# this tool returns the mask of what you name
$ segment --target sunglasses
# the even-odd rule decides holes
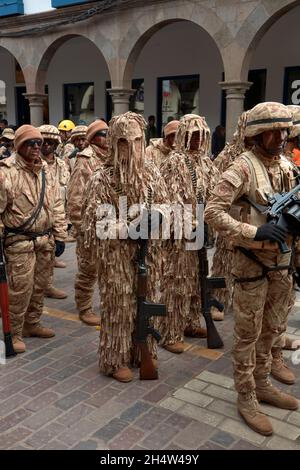
[[[103,130],[96,132],[95,137],[106,137],[107,135],[107,130]]]
[[[44,139],[43,144],[45,144],[51,146],[56,144],[56,141],[54,140],[48,139]]]
[[[28,140],[24,142],[24,146],[25,145],[28,147],[34,147],[36,144],[39,148],[40,146],[41,148],[43,141],[39,139],[30,139],[32,140]]]

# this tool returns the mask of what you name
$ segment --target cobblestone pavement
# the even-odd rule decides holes
[[[46,299],[49,315],[44,315],[44,323],[56,329],[56,337],[49,340],[34,338],[26,339],[27,352],[9,360],[6,365],[0,365],[0,449],[166,449],[170,450],[193,449],[300,449],[300,412],[292,412],[268,406],[262,407],[271,418],[275,432],[272,437],[264,437],[252,431],[240,420],[235,407],[236,395],[233,385],[230,355],[233,324],[230,314],[224,322],[216,323],[225,344],[224,350],[207,350],[205,340],[188,339],[184,355],[176,356],[162,349],[159,350],[159,381],[140,381],[136,370],[134,381],[128,384],[120,383],[99,373],[97,363],[98,331],[79,322],[74,303],[74,276],[76,265],[74,258],[74,244],[69,244],[62,258],[68,264],[67,269],[55,269],[55,285],[67,291],[69,295],[65,300]],[[300,338],[300,296],[289,322],[289,333]],[[292,386],[276,385],[300,397],[300,365],[294,367],[298,382]],[[291,364],[289,352],[285,352],[289,366]],[[100,303],[95,294],[95,309]]]

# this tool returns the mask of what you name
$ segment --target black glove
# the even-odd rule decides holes
[[[56,245],[55,253],[55,257],[60,257],[63,253],[65,250],[65,242],[57,240],[55,240],[55,247]]]
[[[300,286],[300,267],[296,267],[296,270],[293,275],[294,282],[296,283],[299,288]]]
[[[277,225],[275,225],[271,223],[267,223],[260,226],[257,230],[257,231],[256,235],[254,239],[256,241],[267,241],[284,242],[288,234],[287,233],[284,229]]]

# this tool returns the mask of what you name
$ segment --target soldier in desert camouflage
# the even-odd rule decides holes
[[[258,400],[280,408],[294,410],[298,409],[298,402],[294,397],[282,392],[271,384],[269,377],[271,370],[271,347],[285,328],[292,285],[292,279],[289,268],[292,253],[281,254],[278,242],[286,241],[290,249],[293,237],[280,227],[267,222],[266,216],[255,208],[253,204],[268,205],[267,196],[275,192],[289,191],[295,184],[295,176],[288,163],[281,156],[292,122],[291,114],[285,106],[279,103],[259,103],[249,112],[246,125],[245,136],[253,139],[254,145],[250,151],[243,152],[222,175],[212,194],[205,211],[205,219],[224,237],[230,238],[234,246],[233,263],[234,288],[233,305],[235,321],[233,355],[234,378],[238,396],[238,409],[245,422],[254,430],[264,435],[270,435],[273,431],[272,424],[258,405]],[[237,221],[229,213],[231,206],[241,205],[240,217]],[[298,265],[300,256],[296,254],[294,262]]]
[[[23,337],[37,336],[43,338],[49,338],[55,335],[54,330],[42,326],[40,322],[43,309],[44,293],[52,268],[55,253],[58,257],[64,252],[64,241],[67,235],[64,209],[58,184],[54,183],[48,172],[47,164],[41,159],[40,152],[43,140],[42,136],[39,130],[29,125],[23,125],[15,133],[15,146],[16,152],[10,157],[0,162],[0,233],[4,239],[4,243],[9,289],[9,310],[13,339],[13,345],[16,352],[21,353],[26,350]]]
[[[164,128],[164,138],[155,138],[150,140],[150,144],[146,149],[146,157],[151,159],[159,169],[163,162],[174,148],[175,135],[179,125],[179,121],[174,120],[166,124]]]
[[[67,196],[67,211],[74,230],[76,235],[76,250],[78,266],[78,270],[75,281],[75,299],[80,319],[88,325],[93,326],[99,325],[99,317],[93,312],[92,301],[97,275],[98,266],[95,260],[91,259],[87,259],[83,245],[83,233],[81,228],[82,216],[82,204],[85,190],[92,175],[104,162],[107,157],[107,141],[106,137],[108,128],[107,124],[101,120],[95,120],[88,128],[86,135],[89,145],[82,152],[77,153],[75,165],[71,175]]]
[[[49,175],[53,180],[53,185],[59,184],[61,196],[65,208],[66,206],[66,190],[70,175],[67,167],[64,161],[56,156],[56,149],[61,141],[58,129],[54,126],[48,124],[40,126],[39,129],[43,138],[43,144],[41,148],[41,155],[43,160],[47,162]],[[53,282],[53,275],[54,267],[65,268],[66,264],[62,261],[56,258],[55,258],[52,272],[45,292],[45,296],[50,298],[63,299],[67,297],[67,295],[64,291],[54,287]]]

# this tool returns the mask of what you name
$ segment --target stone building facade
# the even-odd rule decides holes
[[[182,24],[200,27],[201,35],[206,35],[215,52],[222,75],[213,83],[226,93],[226,122],[227,138],[231,136],[236,125],[237,119],[243,110],[245,93],[251,86],[248,76],[251,61],[264,36],[283,16],[299,9],[300,1],[290,0],[146,0],[128,2],[121,2],[121,6],[108,8],[101,11],[101,5],[107,2],[85,2],[71,6],[22,16],[0,17],[0,64],[2,50],[11,55],[17,62],[24,80],[25,96],[30,106],[30,120],[33,125],[40,125],[43,121],[45,94],[45,85],[51,96],[51,82],[47,76],[52,59],[68,41],[80,38],[87,39],[99,52],[106,69],[105,73],[110,83],[108,91],[112,99],[114,114],[128,111],[130,97],[133,93],[132,84],[136,63],[145,46],[161,30],[169,26],[179,32]],[[197,42],[187,45],[196,57],[198,50],[205,62],[205,53]],[[8,100],[13,100],[12,83],[6,82]],[[288,48],[289,30],[287,36],[281,40],[286,42]],[[60,118],[66,117],[61,109]],[[80,59],[75,57],[80,67]],[[177,57],[179,62],[184,57]]]

